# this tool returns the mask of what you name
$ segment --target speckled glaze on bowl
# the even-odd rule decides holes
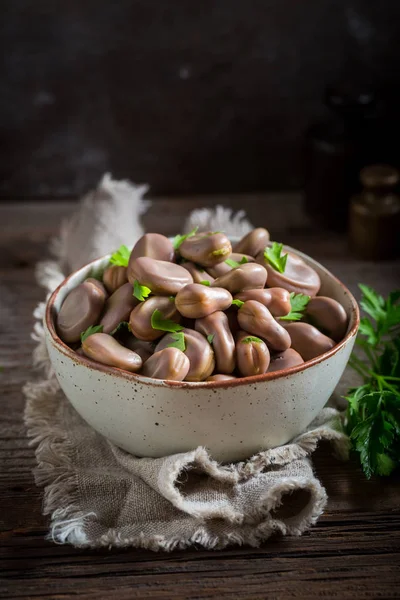
[[[109,256],[93,261],[70,276],[57,288],[48,300],[44,324],[46,341],[50,359],[61,387],[76,410],[91,426],[118,446],[138,456],[157,457],[190,450],[200,445],[206,447],[215,459],[224,462],[242,460],[261,450],[284,444],[304,429],[314,418],[326,403],[342,375],[352,350],[359,325],[359,313],[357,303],[347,288],[324,267],[299,251],[286,246],[285,249],[295,252],[319,273],[322,284],[320,293],[338,300],[344,307],[349,318],[348,333],[344,339],[328,352],[302,365],[270,374],[227,381],[194,383],[165,381],[147,378],[95,363],[77,354],[60,340],[54,326],[54,318],[67,294],[95,270],[100,270],[108,264]]]

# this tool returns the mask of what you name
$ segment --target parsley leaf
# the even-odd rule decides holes
[[[360,333],[366,337],[366,340],[358,340],[358,345],[365,345],[365,343],[375,348],[381,347],[387,338],[395,337],[400,335],[400,289],[391,293],[386,300],[372,289],[368,286],[361,284],[359,286],[362,292],[361,307],[369,316],[361,319],[360,326]]]
[[[240,261],[241,262],[238,262],[232,259],[229,259],[229,258],[224,262],[233,269],[239,267],[240,265],[248,263],[248,260],[244,255]]]
[[[207,341],[208,341],[210,345],[212,345],[214,337],[215,337],[215,334],[210,334],[208,335],[207,336]]]
[[[148,297],[151,292],[151,289],[146,286],[142,285],[136,280],[134,280],[133,289],[133,296],[137,298],[139,301],[143,301]]]
[[[174,347],[182,351],[183,353],[186,349],[185,338],[183,332],[177,332],[171,334],[171,337],[174,341],[170,343],[167,347]]]
[[[241,340],[241,343],[245,343],[248,344],[252,342],[257,343],[263,343],[263,339],[262,341],[260,338],[253,336],[247,336]]]
[[[183,242],[187,239],[194,236],[196,233],[199,227],[195,227],[192,231],[186,234],[180,235],[176,235],[173,241],[173,246],[175,250],[178,250]]]
[[[183,328],[182,326],[169,319],[165,319],[162,313],[158,308],[153,313],[151,317],[151,325],[153,329],[174,333],[182,330]]]
[[[360,320],[359,333],[367,337],[367,343],[375,347],[378,341],[378,337],[370,320],[366,316]]]
[[[81,333],[81,342],[82,342],[87,339],[90,335],[97,333],[102,333],[103,331],[103,327],[102,325],[98,325],[96,326],[89,326],[85,331]]]
[[[244,302],[238,299],[235,299],[232,301],[232,305],[236,306],[240,309],[243,306]]]
[[[390,454],[390,449],[394,439],[395,433],[395,429],[392,423],[388,418],[388,409],[390,406],[390,399],[394,399],[390,391],[372,392],[363,396],[358,407],[363,411],[364,418],[359,421],[351,431],[350,437],[356,449],[360,454],[360,458],[365,474],[369,479],[373,474],[382,475],[388,475],[392,471],[396,464]],[[396,410],[400,410],[399,406]]]
[[[224,247],[226,248],[221,248],[214,250],[211,254],[216,257],[224,256],[231,253],[229,249],[230,248]]]
[[[128,265],[130,255],[130,251],[127,247],[126,245],[121,245],[119,249],[113,253],[110,259],[110,263],[113,265],[122,266],[127,267]]]
[[[400,291],[396,290],[385,299],[368,286],[360,285],[362,296],[360,304],[367,316],[361,319],[357,343],[359,351],[351,356],[349,364],[361,376],[363,383],[358,387],[350,389],[347,396],[348,403],[347,416],[347,430],[354,450],[359,453],[360,461],[365,474],[369,478],[373,475],[389,475],[400,463],[400,303]],[[363,352],[362,359],[359,352]]]
[[[291,292],[290,295],[291,311],[286,315],[280,318],[280,320],[297,321],[303,317],[303,313],[307,306],[310,300],[310,296],[301,293],[297,293]]]
[[[129,323],[126,321],[121,321],[115,328],[115,329],[110,332],[110,335],[114,335],[120,331],[124,329],[128,329],[129,332],[130,330]]]
[[[94,268],[93,267],[86,278],[86,280],[90,278],[93,279],[95,279],[101,282],[103,282],[103,278],[104,270],[106,269],[100,269],[98,270]]]
[[[210,281],[206,280],[204,280],[200,282],[200,284],[206,286],[210,287]]]
[[[285,269],[288,257],[287,253],[282,255],[283,245],[276,242],[273,242],[271,247],[266,247],[264,251],[264,257],[275,270],[281,273],[285,272]]]

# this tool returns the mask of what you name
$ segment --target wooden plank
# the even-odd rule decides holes
[[[21,388],[26,379],[33,376],[30,366],[33,343],[29,337],[33,322],[32,311],[44,292],[35,284],[34,267],[35,261],[45,256],[47,239],[56,233],[61,215],[66,216],[74,207],[68,203],[61,209],[49,204],[36,207],[0,207],[0,221],[8,224],[0,243],[0,363],[5,369],[0,375],[1,392],[0,456],[0,598],[7,598],[159,598],[242,598],[246,600],[264,598],[335,598],[339,599],[397,598],[400,581],[400,509],[399,474],[384,480],[366,480],[355,460],[345,464],[336,461],[325,446],[315,454],[314,466],[329,495],[328,508],[316,527],[301,538],[274,539],[259,549],[234,548],[216,552],[194,549],[166,554],[133,549],[114,551],[82,551],[45,541],[48,520],[41,515],[41,491],[35,487],[31,471],[35,463],[33,452],[27,441],[22,421],[23,401]],[[398,263],[363,263],[350,258],[343,239],[315,232],[305,224],[282,231],[284,240],[310,253],[328,266],[355,291],[357,281],[364,281],[386,293],[395,286],[400,287],[400,271]],[[148,228],[173,233],[180,229],[183,214],[188,208],[176,199],[161,201],[146,218]],[[256,214],[261,201],[270,203],[262,197],[247,199],[250,214]],[[276,231],[280,230],[279,219],[269,205],[269,217]],[[203,199],[191,199],[191,206],[202,206]],[[342,389],[349,385],[351,379],[348,374]],[[214,204],[220,198],[208,200]]]

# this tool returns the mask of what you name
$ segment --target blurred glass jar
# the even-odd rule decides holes
[[[349,239],[352,252],[360,258],[373,260],[394,259],[400,255],[400,198],[393,189],[399,184],[400,174],[396,169],[387,165],[372,165],[361,169],[360,180],[364,188],[362,192],[351,199],[349,215]]]
[[[304,206],[307,215],[322,228],[345,232],[348,222],[348,209],[350,196],[360,189],[358,175],[361,167],[377,160],[372,154],[377,147],[377,109],[374,94],[368,90],[355,90],[348,86],[327,88],[325,96],[325,104],[330,110],[330,118],[310,127],[306,136],[305,163]]]

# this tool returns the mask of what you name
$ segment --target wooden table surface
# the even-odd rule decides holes
[[[168,554],[132,549],[116,551],[84,551],[46,541],[48,520],[41,515],[42,490],[36,488],[32,476],[35,460],[33,451],[29,446],[22,420],[24,401],[20,388],[27,378],[32,378],[31,364],[33,308],[45,295],[35,282],[34,267],[36,261],[46,256],[47,240],[57,232],[61,220],[73,210],[72,202],[53,204],[0,204],[1,237],[0,242],[0,364],[3,368],[0,377],[1,392],[0,435],[0,598],[145,598],[188,599],[335,598],[339,599],[400,598],[400,479],[398,474],[386,479],[366,480],[355,458],[347,463],[336,462],[326,447],[318,450],[314,459],[315,468],[329,495],[329,502],[324,515],[310,532],[299,538],[275,538],[260,548],[236,547],[220,551],[195,549]],[[145,217],[146,229],[171,234],[181,230],[183,217],[193,208],[219,201],[237,208],[245,205],[254,224],[269,227],[275,239],[280,239],[310,254],[325,264],[356,293],[356,282],[371,284],[384,294],[396,287],[400,289],[400,264],[395,262],[376,264],[357,261],[349,255],[345,241],[339,236],[316,231],[301,220],[298,199],[292,195],[283,197],[267,196],[157,200]],[[339,390],[344,391],[351,381],[351,376],[346,374]]]

